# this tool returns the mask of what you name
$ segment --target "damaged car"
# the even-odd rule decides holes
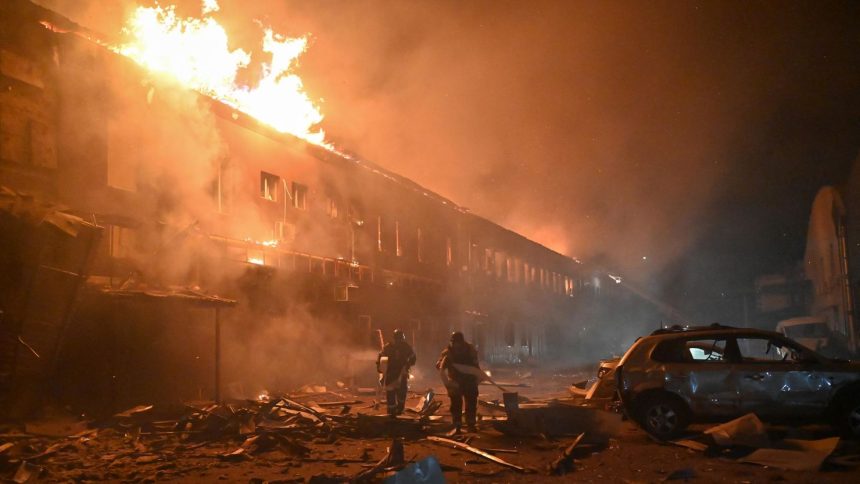
[[[616,382],[625,412],[651,434],[662,439],[676,437],[690,422],[728,419],[752,412],[764,419],[790,421],[827,419],[853,437],[860,437],[860,363],[827,358],[778,333],[754,329],[714,325],[689,328],[675,327],[657,330],[650,335],[638,339],[623,356],[615,369]]]

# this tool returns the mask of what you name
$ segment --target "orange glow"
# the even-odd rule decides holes
[[[287,38],[263,27],[263,52],[271,55],[271,62],[262,64],[260,80],[256,86],[237,85],[237,74],[251,64],[252,55],[241,49],[230,50],[228,36],[225,30],[211,15],[219,10],[217,0],[202,0],[201,18],[178,18],[174,6],[138,7],[123,28],[124,42],[109,47],[114,51],[130,58],[147,69],[170,77],[185,86],[205,94],[249,115],[279,131],[297,136],[312,143],[325,146],[325,134],[317,125],[324,119],[319,109],[303,90],[302,79],[292,71],[297,59],[307,48],[308,37]]]

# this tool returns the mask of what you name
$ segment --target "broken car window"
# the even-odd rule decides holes
[[[654,350],[651,357],[656,361],[667,363],[710,362],[721,362],[725,361],[726,347],[726,339],[702,338],[698,339],[681,339],[665,341],[659,344]]]
[[[783,342],[773,339],[757,337],[744,337],[736,339],[744,362],[794,362],[799,360],[800,356],[793,348],[786,346]]]

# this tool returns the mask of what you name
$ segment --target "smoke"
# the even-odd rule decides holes
[[[312,46],[302,60],[301,73],[312,99],[322,99],[326,129],[337,144],[415,180],[473,210],[565,254],[586,259],[605,255],[613,266],[634,277],[651,276],[683,256],[712,226],[701,219],[730,192],[743,162],[747,164],[756,130],[799,92],[785,83],[806,68],[786,66],[798,38],[790,32],[803,26],[807,15],[818,15],[818,21],[834,18],[799,8],[775,9],[762,5],[733,8],[700,4],[603,2],[591,4],[572,2],[349,2],[251,1],[223,0],[216,18],[230,29],[239,46],[259,51],[259,22],[287,35],[312,34]],[[106,11],[63,0],[43,2],[102,31],[118,32],[118,18],[131,2],[120,2]],[[177,1],[180,13],[199,14],[200,4],[196,0]],[[840,37],[817,41],[831,51]],[[812,50],[817,45],[811,41],[798,47]],[[851,85],[847,80],[836,84],[841,90]]]
[[[472,210],[549,247],[620,274],[656,300],[684,300],[696,288],[718,293],[720,284],[748,283],[763,261],[789,257],[785,233],[803,239],[803,221],[775,229],[776,237],[750,235],[773,227],[773,218],[804,220],[811,193],[772,188],[806,177],[810,186],[840,173],[840,167],[809,177],[803,167],[815,165],[821,150],[816,143],[855,139],[836,134],[814,137],[797,118],[818,120],[819,126],[856,126],[856,115],[831,121],[835,100],[857,107],[857,51],[844,49],[858,14],[800,4],[785,5],[660,2],[371,1],[223,0],[215,18],[227,27],[238,48],[260,52],[260,23],[290,37],[311,33],[311,46],[301,59],[300,72],[311,99],[322,101],[323,127],[336,145],[406,176]],[[40,1],[99,32],[116,33],[131,2]],[[646,315],[632,303],[620,316],[598,315],[619,325],[644,326],[666,315]],[[177,1],[179,14],[199,15],[200,1]],[[772,204],[794,197],[792,211],[773,212]],[[727,256],[729,251],[749,253],[745,259]],[[833,147],[829,161],[841,156]]]
[[[364,355],[350,339],[349,332],[343,330],[344,322],[337,319],[313,314],[307,306],[296,306],[278,314],[265,313],[236,309],[224,325],[224,340],[225,382],[234,382],[227,385],[231,397],[241,398],[254,397],[264,391],[283,391],[295,389],[305,384],[329,385],[329,389],[338,381],[345,384],[352,383],[349,378],[351,371],[371,376],[374,371],[375,352]],[[240,303],[239,308],[246,307]]]

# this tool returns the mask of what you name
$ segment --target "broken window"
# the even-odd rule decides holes
[[[277,201],[277,193],[280,183],[280,179],[278,176],[265,172],[261,171],[260,178],[260,194],[262,198],[272,201]]]
[[[784,345],[781,341],[767,338],[755,337],[745,337],[736,339],[743,362],[792,362],[795,360],[789,356],[797,353],[792,349]]]
[[[308,186],[293,182],[292,185],[292,198],[293,206],[298,209],[303,210],[307,210],[307,202]]]
[[[727,339],[723,338],[695,338],[686,340],[682,339],[668,340],[661,343],[656,347],[652,353],[652,359],[659,362],[668,363],[713,362],[724,362],[731,359],[728,354],[727,345]]]

